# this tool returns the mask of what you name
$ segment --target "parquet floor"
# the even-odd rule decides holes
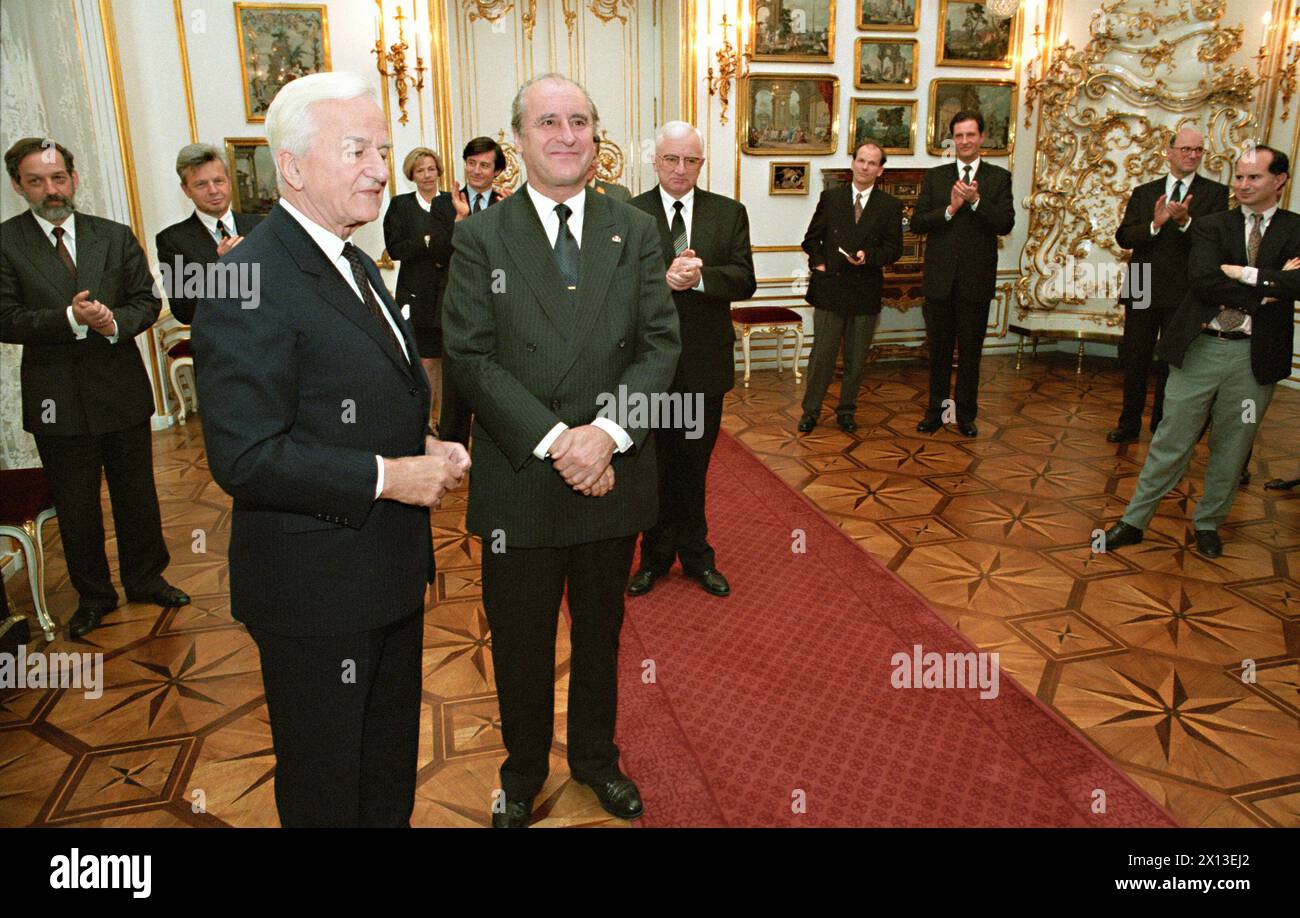
[[[1224,531],[1224,557],[1211,562],[1195,554],[1189,520],[1205,464],[1199,447],[1189,477],[1165,500],[1144,544],[1101,556],[1090,551],[1091,533],[1119,518],[1140,469],[1148,440],[1115,448],[1103,439],[1118,413],[1120,381],[1115,362],[1092,358],[1079,376],[1070,357],[1048,355],[1015,370],[1013,357],[984,358],[979,439],[915,433],[927,383],[924,363],[871,365],[852,437],[825,422],[808,436],[794,433],[802,391],[787,374],[761,373],[728,398],[723,425],[793,488],[802,492],[984,650],[999,652],[1002,669],[1073,723],[1187,826],[1300,826],[1300,495],[1263,491],[1265,480],[1300,475],[1300,392],[1280,387],[1256,442],[1252,485],[1240,494]],[[198,421],[155,437],[157,481],[172,561],[168,577],[195,599],[180,611],[124,605],[82,644],[62,636],[45,650],[102,650],[105,655],[103,695],[91,700],[75,689],[0,692],[0,825],[275,826],[274,768],[256,647],[229,614],[225,562],[231,502],[209,478]],[[433,519],[439,573],[426,618],[419,787],[413,825],[484,826],[502,754],[486,622],[480,605],[479,546],[463,529],[465,491],[450,495]],[[588,791],[570,783],[558,740],[550,780],[537,802],[541,826],[611,825]],[[47,529],[49,599],[56,618],[65,623],[75,607],[54,526]],[[559,646],[557,738],[563,740],[568,648],[562,631]],[[719,558],[719,566],[735,581],[755,559]],[[20,580],[11,580],[10,599],[22,612],[32,609]]]

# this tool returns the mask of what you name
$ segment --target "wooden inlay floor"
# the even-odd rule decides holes
[[[979,438],[914,432],[925,400],[926,366],[918,362],[870,365],[852,437],[833,424],[834,386],[821,425],[805,436],[795,432],[802,389],[787,374],[760,373],[728,397],[723,425],[792,487],[803,493],[983,650],[999,652],[1003,676],[1015,679],[1066,718],[1182,821],[1191,826],[1300,826],[1300,493],[1264,491],[1265,480],[1300,475],[1300,392],[1279,387],[1256,442],[1251,486],[1241,491],[1225,528],[1223,558],[1207,561],[1195,552],[1189,515],[1201,488],[1206,449],[1198,447],[1189,476],[1164,500],[1143,544],[1100,556],[1089,548],[1093,531],[1117,521],[1134,487],[1149,440],[1116,447],[1103,438],[1118,416],[1121,382],[1115,362],[1091,358],[1080,376],[1071,357],[1048,354],[1015,371],[1013,357],[984,358]],[[73,688],[0,691],[0,825],[275,826],[274,765],[256,647],[228,610],[226,556],[231,500],[210,480],[198,420],[155,437],[157,483],[172,560],[167,576],[195,600],[180,611],[124,605],[84,641],[33,642],[31,650],[105,652],[103,696],[92,700]],[[485,826],[502,751],[486,620],[480,603],[479,543],[464,532],[465,491],[452,493],[433,516],[438,572],[426,617],[419,785],[413,825]],[[551,778],[537,802],[539,826],[624,825],[605,816],[589,791],[569,782],[563,746],[568,646],[560,631],[556,735]],[[48,600],[63,625],[76,607],[54,525],[46,528]],[[11,604],[31,613],[22,575],[8,582]],[[720,557],[717,564],[735,582],[753,560]],[[116,555],[105,493],[110,561]]]

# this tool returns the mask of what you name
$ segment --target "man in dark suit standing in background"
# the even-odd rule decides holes
[[[1226,518],[1235,499],[1239,478],[1277,382],[1290,376],[1294,300],[1279,288],[1276,275],[1257,276],[1263,271],[1279,270],[1300,253],[1300,216],[1279,207],[1281,190],[1290,175],[1287,155],[1263,145],[1243,154],[1236,164],[1233,190],[1241,207],[1200,218],[1193,224],[1188,293],[1172,320],[1161,345],[1171,369],[1166,394],[1164,418],[1153,437],[1133,495],[1120,522],[1104,534],[1106,550],[1141,542],[1160,501],[1183,477],[1207,420],[1211,420],[1204,488],[1192,518],[1199,553],[1213,559],[1223,554],[1218,528]],[[1221,265],[1242,266],[1240,272],[1224,271]]]
[[[512,130],[527,169],[528,184],[500,205],[458,227],[444,310],[444,343],[449,366],[475,412],[472,478],[466,527],[483,539],[482,582],[507,759],[500,769],[503,795],[493,799],[493,826],[523,827],[548,774],[554,711],[555,641],[560,600],[567,588],[572,648],[568,711],[568,761],[574,781],[592,787],[605,810],[622,819],[636,818],[643,810],[636,784],[619,770],[619,751],[613,740],[617,702],[617,655],[627,581],[637,534],[655,524],[658,504],[655,446],[649,430],[601,414],[610,397],[645,398],[670,386],[680,350],[677,315],[664,276],[664,257],[654,219],[586,188],[585,175],[594,152],[598,115],[585,89],[561,75],[547,74],[522,85],[512,105]]]
[[[224,258],[242,272],[258,265],[263,282],[255,304],[229,298],[204,300],[197,312],[193,338],[208,460],[214,480],[235,499],[229,549],[231,608],[258,645],[276,761],[275,799],[282,826],[406,826],[414,804],[420,699],[422,629],[426,587],[434,575],[429,507],[459,481],[469,461],[462,446],[434,441],[428,426],[430,392],[409,321],[403,319],[372,261],[348,240],[355,230],[378,217],[388,177],[386,121],[365,78],[348,72],[328,72],[298,78],[279,90],[267,113],[267,131],[282,197],[256,233]]]
[[[933,433],[945,423],[945,402],[949,399],[954,343],[960,356],[955,391],[955,418],[960,432],[966,437],[977,437],[979,368],[991,301],[995,293],[998,256],[997,236],[1009,234],[1015,224],[1010,172],[1000,166],[983,162],[979,152],[984,140],[984,120],[980,111],[962,110],[949,119],[956,160],[927,170],[910,225],[911,232],[926,236],[923,283],[924,311],[930,354],[930,390],[927,410],[917,426],[918,433]]]
[[[1121,351],[1124,376],[1123,406],[1117,427],[1107,433],[1107,442],[1120,443],[1138,439],[1155,348],[1187,291],[1191,237],[1187,231],[1195,219],[1228,209],[1228,187],[1195,174],[1204,153],[1202,134],[1186,128],[1172,137],[1165,153],[1170,172],[1162,178],[1137,186],[1132,192],[1116,235],[1117,244],[1132,251],[1122,301],[1125,314]],[[1154,432],[1161,421],[1168,367],[1162,360],[1155,368],[1155,393],[1149,429]]]
[[[231,210],[232,191],[226,165],[218,150],[207,144],[195,143],[182,148],[177,156],[176,167],[182,190],[196,207],[189,218],[164,229],[156,235],[158,259],[163,276],[171,280],[167,294],[172,313],[182,324],[192,324],[197,298],[184,296],[185,271],[188,264],[205,265],[216,262],[242,240],[262,219],[261,215],[236,213]]]
[[[880,144],[868,139],[857,146],[852,166],[853,177],[849,186],[823,191],[801,246],[808,255],[812,272],[806,299],[814,306],[814,338],[798,431],[811,432],[817,421],[825,394],[833,376],[840,345],[843,340],[844,374],[836,414],[839,427],[850,434],[857,429],[854,414],[869,347],[880,317],[884,267],[897,261],[902,252],[902,202],[875,186],[887,159]]]
[[[685,573],[713,595],[728,596],[731,588],[716,566],[714,549],[707,542],[706,483],[709,462],[719,431],[725,394],[734,387],[734,333],[730,316],[731,302],[749,299],[756,289],[746,208],[733,200],[695,187],[704,159],[701,132],[683,121],[664,123],[656,133],[655,170],[659,180],[657,187],[633,199],[631,204],[653,216],[658,227],[666,276],[678,314],[682,351],[671,390],[703,407],[694,430],[685,427],[659,428],[654,432],[659,465],[659,521],[643,534],[639,568],[628,584],[629,595],[645,594],[679,557]]]
[[[135,338],[154,324],[161,308],[142,249],[128,226],[74,211],[78,179],[70,151],[46,138],[23,138],[5,153],[5,165],[14,189],[31,207],[0,226],[0,341],[24,345],[21,370],[23,425],[34,437],[53,494],[70,579],[80,598],[68,632],[75,639],[94,629],[119,604],[106,558],[101,506],[101,472],[107,479],[119,549],[120,575],[128,601],[171,607],[188,605],[190,598],[161,577],[170,560],[163,536],[153,472],[150,421],[154,411],[153,390]]]

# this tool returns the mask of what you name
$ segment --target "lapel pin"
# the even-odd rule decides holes
[[[620,235],[615,234],[611,239],[612,242],[617,243],[621,243],[622,240]]]
[[[401,312],[403,319],[408,320],[410,319],[410,304],[403,304],[401,308]]]

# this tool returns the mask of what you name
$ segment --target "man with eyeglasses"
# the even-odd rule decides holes
[[[1202,134],[1192,129],[1183,129],[1172,137],[1165,154],[1169,169],[1167,175],[1134,188],[1115,238],[1120,247],[1133,251],[1121,297],[1125,316],[1120,354],[1124,375],[1123,406],[1117,426],[1106,434],[1107,442],[1122,443],[1138,439],[1157,340],[1168,334],[1169,324],[1188,290],[1188,259],[1191,248],[1190,226],[1197,219],[1228,209],[1228,187],[1196,174],[1204,152]],[[1155,393],[1149,428],[1154,433],[1162,418],[1168,365],[1163,360],[1155,364]]]
[[[734,333],[730,318],[731,302],[749,299],[756,289],[746,208],[736,201],[695,187],[704,161],[702,136],[697,128],[679,120],[661,125],[655,136],[657,187],[633,199],[631,204],[651,215],[657,224],[662,250],[662,262],[680,323],[682,352],[670,391],[703,406],[702,422],[692,426],[654,431],[659,464],[659,521],[642,535],[640,565],[626,588],[630,595],[642,595],[680,559],[683,572],[712,596],[729,596],[730,586],[716,566],[714,549],[708,544],[705,487],[710,458],[719,432],[724,397],[734,386]]]

